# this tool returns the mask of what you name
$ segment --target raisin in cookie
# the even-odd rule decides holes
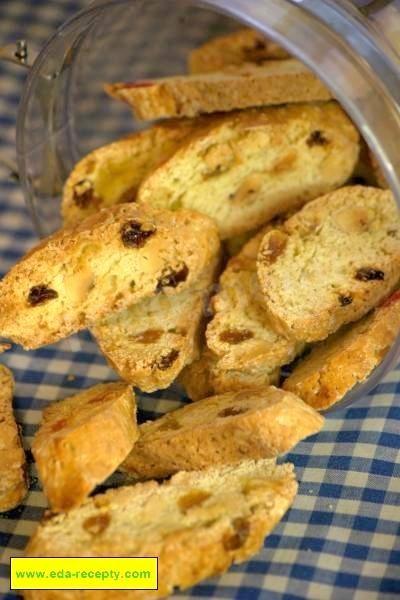
[[[133,556],[138,557],[158,556],[158,590],[123,590],[124,598],[150,600],[167,596],[175,589],[185,589],[212,575],[223,573],[231,564],[243,562],[259,551],[265,538],[279,522],[293,502],[297,491],[292,464],[276,466],[273,460],[264,459],[257,461],[245,461],[235,466],[223,466],[200,472],[181,472],[165,483],[159,484],[153,481],[114,489],[89,499],[80,507],[44,521],[33,535],[26,550],[27,557],[73,557],[80,556],[103,557]],[[121,599],[121,590],[92,591],[80,590],[79,599],[86,600],[95,597],[99,599]],[[31,590],[23,593],[28,600],[53,600],[53,590]],[[71,598],[71,590],[57,590],[56,595],[59,600]]]
[[[160,294],[174,295],[194,283],[218,251],[219,241],[216,227],[209,218],[191,211],[172,212],[134,204],[121,204],[101,211],[78,224],[56,233],[43,241],[26,255],[0,282],[0,336],[11,339],[27,348],[34,348],[54,342],[94,323],[109,314],[125,308],[141,300]]]
[[[365,380],[376,366],[380,364],[390,349],[394,341],[400,332],[400,292],[396,292],[370,314],[358,322],[336,333],[325,341],[315,346],[311,353],[296,366],[292,373],[283,384],[284,389],[294,392],[310,405],[319,410],[326,409],[342,399],[356,384]]]
[[[258,275],[264,294],[265,302],[275,328],[291,338],[309,342],[322,340],[345,324],[361,318],[393,290],[399,278],[400,260],[400,216],[394,197],[389,191],[359,186],[344,188],[313,201],[285,222],[279,230],[268,231],[261,245],[258,258]]]
[[[145,179],[140,187],[137,199],[139,203],[173,209],[191,208],[209,216],[217,223],[221,238],[227,239],[263,225],[276,216],[298,208],[322,194],[343,185],[351,175],[358,159],[359,147],[359,134],[341,108],[334,102],[317,105],[297,105],[249,110],[226,115],[213,116],[205,121],[206,125],[195,134],[188,137],[177,152]]]

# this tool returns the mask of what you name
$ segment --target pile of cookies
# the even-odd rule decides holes
[[[29,349],[52,343],[88,327],[121,382],[102,384],[47,407],[31,448],[50,508],[55,514],[40,525],[25,551],[28,556],[159,556],[159,591],[125,591],[131,598],[157,598],[191,585],[250,557],[293,502],[297,489],[292,464],[276,465],[276,459],[324,426],[319,411],[335,404],[383,360],[400,330],[400,217],[396,204],[354,125],[321,82],[298,61],[257,33],[248,29],[212,40],[190,54],[189,75],[105,86],[110,95],[129,104],[138,120],[162,119],[140,132],[93,151],[76,165],[65,185],[62,203],[64,227],[31,250],[0,282],[0,336]],[[166,388],[177,380],[193,403],[137,427],[134,386],[147,393]],[[14,455],[13,476],[2,480],[0,501],[4,510],[16,505],[26,492],[21,448],[14,423],[8,444],[0,451]],[[126,474],[127,485],[90,497],[95,487],[118,469]],[[26,598],[70,598],[71,592],[29,591]],[[7,392],[0,400],[10,423],[12,376],[7,373]]]

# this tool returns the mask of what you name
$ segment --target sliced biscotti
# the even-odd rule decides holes
[[[300,362],[284,383],[284,389],[294,392],[310,405],[319,410],[326,409],[342,399],[356,384],[365,380],[376,366],[382,362],[400,331],[400,292],[396,292],[370,314],[355,324],[348,326],[314,347],[310,355]]]
[[[308,342],[322,340],[345,324],[361,318],[393,290],[399,278],[400,260],[400,216],[395,200],[389,191],[359,186],[344,188],[315,200],[285,222],[281,228],[267,233],[261,245],[258,260],[258,273],[266,304],[276,329],[291,337]]]
[[[25,467],[25,455],[22,447],[19,429],[14,417],[12,402],[14,390],[14,381],[12,373],[4,366],[0,364],[0,512],[9,510],[19,505],[27,493],[27,481]]]
[[[247,65],[236,67],[229,67],[222,71],[197,75],[179,76],[150,80],[105,85],[105,90],[113,97],[129,104],[133,109],[135,117],[140,120],[150,120],[175,117],[192,117],[205,113],[223,112],[254,107],[292,103],[330,100],[332,95],[322,82],[300,62],[294,59],[286,60],[269,61],[261,66]]]
[[[8,273],[0,283],[0,335],[28,348],[33,348],[56,341],[72,333],[95,323],[109,313],[124,309],[136,302],[160,293],[175,294],[194,283],[218,251],[219,243],[217,231],[212,221],[204,216],[190,211],[172,212],[134,204],[121,204],[101,211],[78,224],[57,233],[40,243]]]
[[[186,140],[172,157],[145,179],[138,192],[138,203],[174,209],[191,208],[212,217],[217,224],[222,238],[229,238],[263,225],[277,215],[299,207],[308,201],[345,183],[357,163],[359,148],[359,134],[336,102],[322,104],[298,105],[249,110],[210,118],[207,126]]]
[[[184,367],[199,357],[199,336],[205,316],[206,306],[219,262],[219,257],[215,256],[197,282],[191,287],[174,296],[158,295],[107,317],[92,328],[92,332],[107,360],[123,379],[133,384],[145,392],[150,392],[168,387]]]
[[[271,459],[256,461],[246,461],[236,466],[226,466],[199,472],[180,472],[168,482],[159,485],[155,481],[115,489],[89,499],[82,507],[44,521],[28,543],[26,555],[32,557],[75,557],[158,556],[158,591],[125,590],[124,598],[151,600],[167,596],[176,588],[185,589],[210,576],[222,573],[233,563],[241,563],[260,550],[264,539],[281,519],[294,500],[298,488],[291,464],[276,466]],[[79,598],[120,598],[122,590],[99,592],[80,590]],[[25,592],[25,597],[34,600],[50,600],[54,592],[41,590]],[[70,598],[71,591],[57,591],[57,599]]]
[[[183,369],[178,378],[179,382],[183,387],[188,398],[195,401],[217,394],[222,394],[232,391],[239,391],[243,389],[256,389],[270,385],[278,384],[280,379],[280,369],[277,368],[272,371],[262,365],[258,367],[245,367],[228,369],[220,367],[218,357],[212,352],[206,348],[202,350],[199,358]]]
[[[139,184],[150,172],[154,168],[168,158],[176,150],[183,139],[199,124],[191,120],[181,119],[157,124],[143,131],[136,133],[97,149],[90,153],[77,163],[67,180],[64,187],[62,203],[62,212],[65,224],[70,224],[97,212],[101,208],[124,202],[134,201]]]
[[[267,39],[260,33],[249,28],[243,28],[234,32],[213,38],[191,52],[188,61],[189,71],[193,74],[205,73],[222,70],[230,66],[238,66],[244,63],[249,63],[262,64],[264,61],[274,59],[285,59],[289,58],[288,52],[271,40]]]
[[[170,412],[156,420],[147,422],[139,427],[140,437],[121,467],[139,478],[162,478],[182,470],[197,470],[220,464],[233,464],[245,459],[274,458],[287,452],[301,440],[320,431],[323,425],[323,420],[319,414],[293,394],[271,386],[254,390],[244,389],[204,399]]]
[[[220,279],[220,287],[218,293],[213,297],[211,302],[213,317],[207,327],[206,333],[207,345],[218,358],[218,368],[224,370],[247,370],[261,367],[269,372],[292,361],[303,349],[303,345],[276,332],[271,324],[269,315],[265,308],[264,298],[258,279],[256,262],[259,248],[265,234],[273,226],[267,226],[246,244],[236,257],[230,260]]]
[[[42,423],[33,440],[32,450],[45,494],[53,511],[64,511],[81,504],[94,488],[112,474],[126,457],[132,448],[139,435],[136,423],[136,409],[135,398],[131,387],[122,383],[98,384],[74,396],[52,404],[44,411]]]

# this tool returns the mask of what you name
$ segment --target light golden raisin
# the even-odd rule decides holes
[[[234,407],[229,407],[222,410],[216,415],[222,418],[223,418],[231,416],[235,416],[247,412],[248,409],[245,407],[238,407],[232,406]]]
[[[89,533],[93,535],[98,535],[104,531],[109,525],[111,521],[109,514],[105,513],[90,517],[83,522],[83,528]]]
[[[221,341],[234,345],[241,343],[245,341],[254,337],[254,335],[252,331],[244,329],[245,330],[227,330],[222,332],[219,337]]]
[[[178,505],[181,511],[185,512],[194,507],[202,504],[212,495],[208,492],[203,490],[192,490],[178,499]]]
[[[172,430],[177,430],[181,428],[180,424],[175,418],[171,417],[167,417],[164,421],[159,427],[159,430],[163,431]]]
[[[163,330],[159,329],[148,329],[134,336],[133,340],[138,343],[147,344],[156,343],[154,342],[158,341],[163,334]]]
[[[247,519],[239,517],[235,519],[232,524],[234,533],[228,533],[224,536],[223,541],[223,545],[226,551],[231,551],[236,550],[242,547],[246,542],[250,532],[250,525]]]
[[[273,264],[283,252],[287,244],[287,236],[283,233],[277,230],[275,230],[269,235],[268,240],[268,244],[263,247],[261,254],[262,259],[265,263],[269,264]]]

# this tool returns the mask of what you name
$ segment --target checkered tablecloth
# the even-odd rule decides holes
[[[233,568],[221,578],[209,580],[176,598],[233,598],[243,600],[289,600],[302,599],[325,600],[388,600],[400,597],[400,366],[383,380],[376,390],[349,408],[328,415],[324,429],[319,435],[300,444],[287,458],[295,464],[301,489],[293,507],[265,543],[265,547],[253,560]],[[1,357],[1,361],[11,368],[16,378],[15,406],[17,419],[21,425],[30,468],[30,492],[23,505],[0,517],[1,564],[0,569],[0,597],[6,599],[17,598],[9,589],[9,560],[11,556],[20,556],[43,511],[45,503],[29,449],[31,438],[40,419],[40,409],[47,404],[98,382],[115,378],[86,333],[29,354],[16,347]],[[38,48],[62,21],[86,3],[75,0],[0,0],[0,44],[25,36]],[[11,179],[7,170],[0,166],[0,276],[35,242],[35,234],[17,182]],[[16,110],[25,75],[22,69],[0,63],[0,151],[13,160]],[[177,390],[140,397],[141,419],[174,408],[181,402]]]

